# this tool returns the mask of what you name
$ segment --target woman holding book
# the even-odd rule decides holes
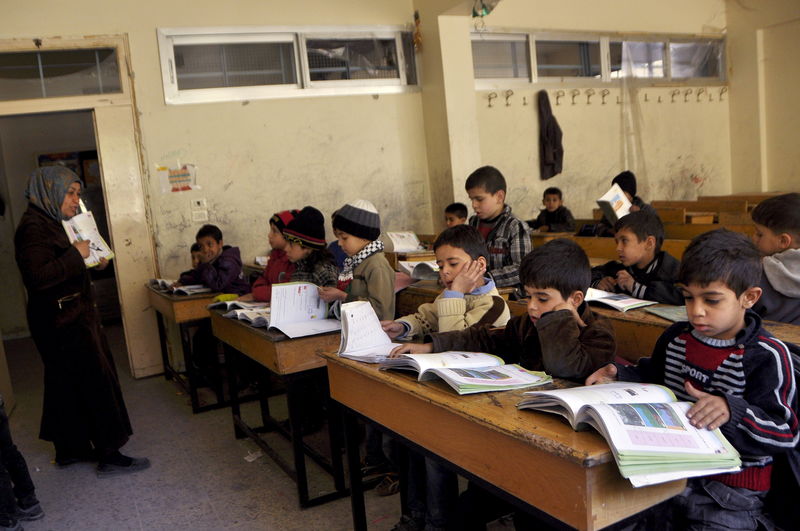
[[[15,257],[28,294],[27,315],[30,332],[44,363],[44,396],[40,438],[54,443],[57,464],[65,466],[81,461],[98,461],[97,474],[103,476],[135,471],[149,467],[148,459],[128,457],[118,452],[132,433],[111,351],[100,324],[100,319],[93,298],[90,277],[84,261],[89,255],[89,241],[77,241],[71,244],[61,222],[78,214],[82,182],[74,172],[60,165],[36,169],[31,176],[26,193],[29,203],[15,234]],[[102,260],[98,268],[105,268],[108,261]]]

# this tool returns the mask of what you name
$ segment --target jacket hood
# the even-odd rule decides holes
[[[763,261],[764,273],[773,288],[784,296],[792,298],[800,298],[800,249],[790,249],[779,253],[765,257]]]

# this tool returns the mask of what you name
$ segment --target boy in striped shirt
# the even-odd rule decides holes
[[[696,402],[686,415],[697,428],[719,429],[742,456],[742,471],[722,474],[689,480],[687,489],[673,500],[674,527],[678,529],[756,529],[760,523],[771,529],[763,513],[764,500],[770,487],[774,454],[797,451],[798,436],[797,397],[791,356],[786,346],[761,327],[761,318],[751,309],[760,296],[761,263],[758,251],[746,236],[725,230],[718,230],[700,235],[691,242],[683,257],[678,278],[685,299],[689,321],[676,323],[659,338],[651,357],[640,359],[638,366],[606,365],[588,378],[587,385],[615,380],[658,383],[669,387],[679,399]]]

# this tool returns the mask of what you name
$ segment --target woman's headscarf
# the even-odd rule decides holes
[[[30,203],[45,211],[50,217],[57,221],[66,219],[61,212],[61,206],[71,184],[76,182],[81,183],[80,178],[71,170],[63,166],[56,165],[38,168],[31,173],[26,193],[26,197]]]

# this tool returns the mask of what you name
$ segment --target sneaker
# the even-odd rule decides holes
[[[391,466],[389,462],[385,461],[378,463],[370,463],[365,459],[362,463],[361,470],[362,481],[367,482],[377,479],[386,474],[391,470]]]
[[[0,531],[23,531],[23,527],[21,523],[17,521],[12,524],[7,518],[2,522],[0,522]]]
[[[146,458],[130,458],[131,460],[130,464],[126,465],[111,463],[100,463],[97,467],[97,476],[101,478],[131,473],[143,470],[149,468],[151,462]]]
[[[45,514],[41,506],[38,502],[33,505],[27,508],[23,508],[19,506],[16,507],[15,516],[18,521],[33,521],[42,518]]]
[[[385,475],[375,488],[375,492],[380,496],[388,496],[396,494],[399,492],[400,484],[397,474],[390,473]]]

